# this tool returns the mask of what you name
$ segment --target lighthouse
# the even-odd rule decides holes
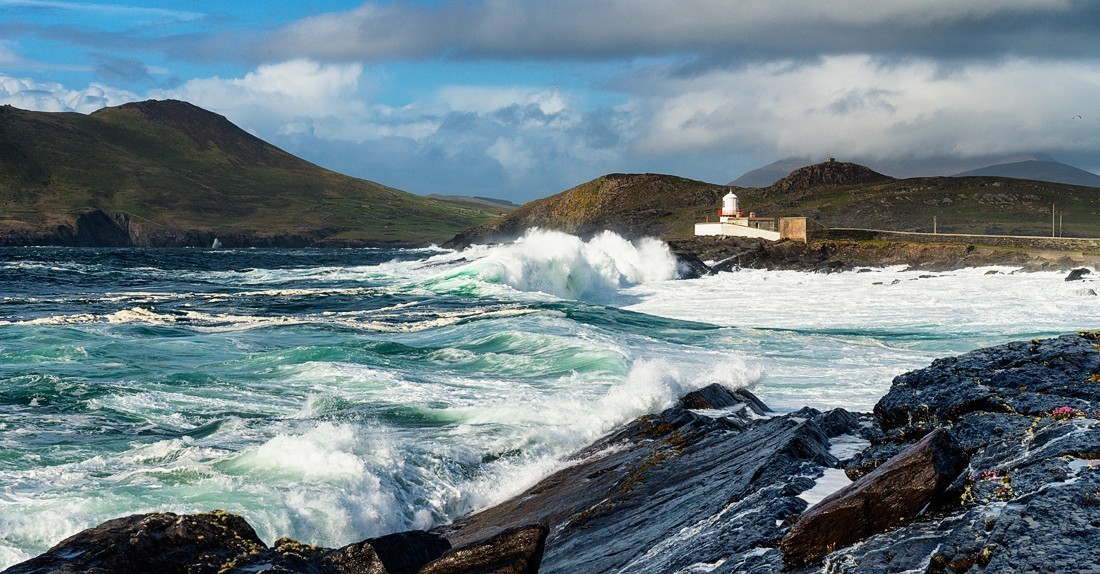
[[[723,198],[722,206],[719,212],[719,220],[723,223],[728,222],[730,218],[739,218],[743,215],[739,209],[738,196],[731,191]]]

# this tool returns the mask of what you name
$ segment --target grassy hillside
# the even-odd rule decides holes
[[[864,168],[855,164],[827,163],[800,169],[770,187],[738,190],[745,208],[775,215],[802,215],[813,217],[829,227],[858,227],[891,230],[932,232],[934,217],[941,233],[964,233],[1049,236],[1051,232],[1051,207],[1062,213],[1063,235],[1075,237],[1100,237],[1100,188],[1089,187],[998,177],[944,177],[897,179],[886,177],[861,179]]]
[[[454,245],[505,239],[521,234],[524,229],[535,226],[587,235],[607,228],[631,237],[650,235],[674,241],[692,236],[694,222],[714,220],[721,198],[730,188],[739,196],[742,208],[762,216],[809,216],[829,227],[851,227],[906,231],[931,231],[935,216],[941,233],[976,233],[1050,236],[1052,203],[1062,213],[1062,231],[1065,236],[1100,237],[1100,188],[995,177],[949,177],[894,179],[853,163],[831,162],[801,168],[766,188],[732,188],[665,175],[608,175],[547,198],[525,204],[507,216],[462,233],[454,239]]]
[[[123,214],[149,243],[171,244],[187,238],[221,235],[261,244],[273,238],[294,237],[305,243],[353,244],[422,243],[444,240],[460,230],[493,218],[479,211],[420,197],[369,181],[344,176],[299,159],[239,129],[223,117],[180,101],[148,101],[104,109],[92,114],[30,112],[7,106],[0,108],[0,234],[47,237],[66,227],[73,229],[80,215],[98,209],[112,216]]]
[[[725,187],[669,175],[651,174],[609,174],[555,195],[524,204],[506,216],[460,234],[452,241],[453,245],[509,239],[522,234],[525,229],[536,227],[559,230],[584,236],[608,229],[629,237],[651,236],[678,237],[693,234],[693,223],[701,208],[716,208],[720,199],[727,191]]]

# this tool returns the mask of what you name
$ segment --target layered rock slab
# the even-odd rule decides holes
[[[796,566],[814,562],[838,547],[849,546],[872,535],[900,525],[917,517],[922,510],[940,501],[947,488],[965,466],[966,461],[957,442],[944,429],[937,429],[923,439],[862,478],[826,498],[803,514],[783,539],[781,546],[786,563]]]
[[[762,404],[751,393],[710,388],[684,401],[721,415],[713,418],[679,406],[634,422],[580,452],[569,467],[558,472],[513,499],[452,524],[443,533],[456,545],[515,523],[542,522],[550,528],[541,572],[669,572],[699,570],[718,572],[773,572],[782,568],[782,558],[776,547],[786,528],[785,521],[807,507],[798,494],[811,487],[827,468],[837,465],[825,425],[835,433],[854,432],[857,418],[826,415],[810,408],[771,418],[760,418]]]
[[[1100,540],[1100,350],[1096,333],[1084,332],[1050,339],[1011,343],[933,362],[932,366],[897,377],[890,391],[875,408],[880,426],[867,432],[873,443],[853,465],[870,469],[937,428],[951,433],[970,460],[966,469],[948,489],[954,499],[904,525],[827,554],[816,571],[874,573],[910,571],[935,573],[1100,572],[1095,557]]]

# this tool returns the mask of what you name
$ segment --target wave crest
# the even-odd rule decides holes
[[[666,244],[656,239],[647,238],[633,242],[607,230],[586,241],[566,233],[531,228],[520,238],[509,244],[490,247],[476,247],[470,250],[481,257],[461,269],[460,274],[471,274],[485,282],[507,285],[519,291],[544,293],[567,299],[605,299],[623,288],[643,283],[674,279],[677,275],[676,259]]]

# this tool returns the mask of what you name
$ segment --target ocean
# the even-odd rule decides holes
[[[512,244],[457,251],[438,249],[0,249],[0,569],[37,555],[69,535],[114,517],[149,511],[200,512],[219,508],[243,515],[269,544],[281,536],[332,547],[396,531],[429,528],[515,495],[563,465],[568,454],[637,416],[667,408],[683,393],[710,383],[746,386],[781,413],[805,406],[869,411],[896,375],[941,357],[999,343],[1100,327],[1100,298],[1087,293],[1097,282],[1064,282],[1064,272],[1021,273],[1011,268],[970,269],[939,273],[888,268],[829,274],[749,270],[675,281],[676,263],[665,245],[653,239],[632,243],[607,233],[586,242],[565,234],[534,231]]]

